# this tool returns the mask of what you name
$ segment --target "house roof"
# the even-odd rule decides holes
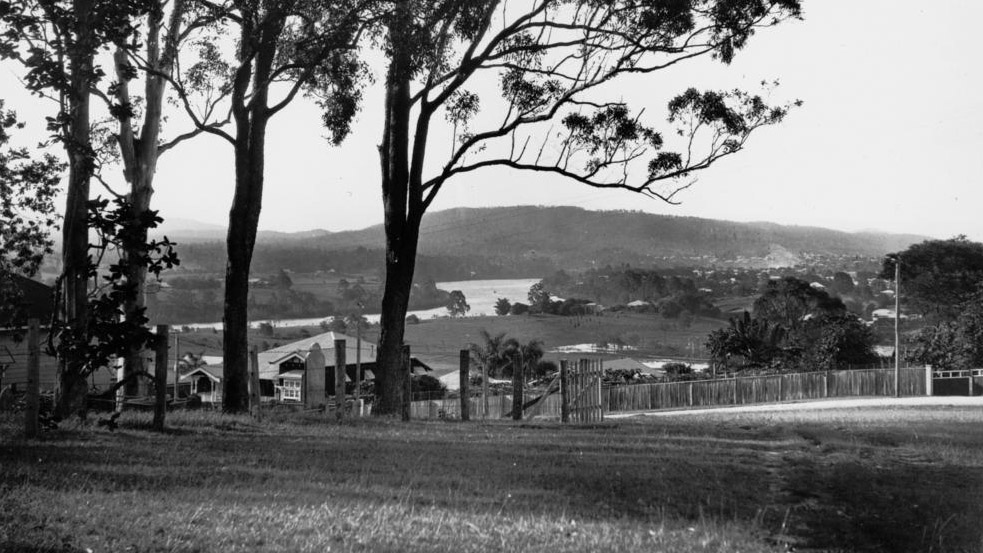
[[[223,373],[223,366],[202,366],[195,369],[180,377],[180,381],[190,381],[192,377],[198,375],[205,376],[215,382],[219,382],[222,381]]]
[[[314,344],[318,344],[322,351],[325,358],[325,367],[335,367],[334,340],[345,340],[346,364],[350,365],[355,363],[357,350],[356,345],[357,341],[356,337],[334,332],[327,332],[267,350],[258,354],[259,373],[261,379],[275,379],[279,373],[279,364],[295,355],[301,360],[305,360]],[[376,345],[363,339],[361,345],[361,360],[363,364],[374,363],[376,359]]]
[[[4,278],[9,278],[11,283],[19,295],[19,307],[23,308],[24,319],[37,318],[42,326],[46,326],[50,321],[53,310],[52,297],[53,289],[47,285],[13,273],[7,273]],[[20,327],[23,321],[12,319],[13,313],[3,308],[0,312],[0,328]]]

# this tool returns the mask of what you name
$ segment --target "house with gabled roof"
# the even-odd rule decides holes
[[[324,358],[324,382],[328,383],[327,394],[333,394],[334,373],[336,360],[335,341],[345,340],[345,365],[346,381],[349,387],[355,386],[358,356],[360,350],[361,381],[370,381],[375,379],[375,374],[377,349],[376,345],[363,339],[359,351],[356,338],[348,335],[336,332],[327,332],[287,344],[281,345],[259,353],[258,359],[261,396],[264,401],[302,402],[308,356],[315,345],[319,347]],[[411,359],[414,374],[424,374],[432,369],[417,359]]]

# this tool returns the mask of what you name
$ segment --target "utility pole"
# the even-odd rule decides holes
[[[901,266],[900,253],[895,258],[896,271],[895,269],[895,397],[901,397],[900,376],[900,358],[901,354],[900,341],[900,322],[901,316],[900,299],[901,295],[900,280],[900,264]]]

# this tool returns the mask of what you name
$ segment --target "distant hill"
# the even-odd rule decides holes
[[[458,208],[427,214],[421,227],[420,250],[421,255],[444,257],[479,257],[505,266],[535,259],[537,266],[547,262],[557,268],[572,269],[627,263],[639,266],[703,266],[713,264],[749,267],[788,266],[828,257],[877,257],[929,238],[924,236],[865,231],[852,233],[814,227],[789,226],[763,222],[747,223],[622,211],[593,211],[572,207],[515,206],[490,208]],[[261,232],[258,245],[275,243],[290,249],[314,249],[323,252],[361,248],[380,251],[385,244],[382,224],[360,230],[340,232],[319,230],[296,233]],[[206,240],[205,233],[183,233],[173,229],[168,236],[183,238],[187,242]],[[223,233],[211,239],[224,239]]]

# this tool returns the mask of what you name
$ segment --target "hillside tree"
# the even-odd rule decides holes
[[[951,320],[957,317],[962,308],[983,286],[983,243],[970,241],[964,235],[946,240],[930,240],[915,244],[903,251],[885,255],[880,278],[893,281],[895,277],[896,259],[901,259],[902,300],[924,314],[930,314],[946,320]]]
[[[740,91],[720,92],[688,89],[668,103],[670,132],[664,134],[644,122],[641,112],[622,102],[615,84],[630,76],[646,76],[695,58],[712,57],[728,64],[757,30],[800,16],[799,0],[703,0],[663,3],[632,0],[536,0],[520,3],[503,0],[392,0],[386,17],[383,44],[387,60],[384,112],[385,124],[380,151],[386,249],[386,274],[378,354],[379,402],[376,413],[394,413],[402,399],[404,372],[400,368],[406,309],[414,272],[422,217],[444,186],[454,178],[487,168],[499,167],[561,177],[592,187],[626,190],[671,203],[688,184],[680,181],[743,149],[756,129],[782,121],[789,106],[770,106],[763,97]],[[431,133],[436,137],[439,125],[444,125],[452,139],[447,156],[437,160]],[[479,82],[498,81],[499,95],[477,95]],[[666,134],[679,144],[678,152],[667,147]]]

